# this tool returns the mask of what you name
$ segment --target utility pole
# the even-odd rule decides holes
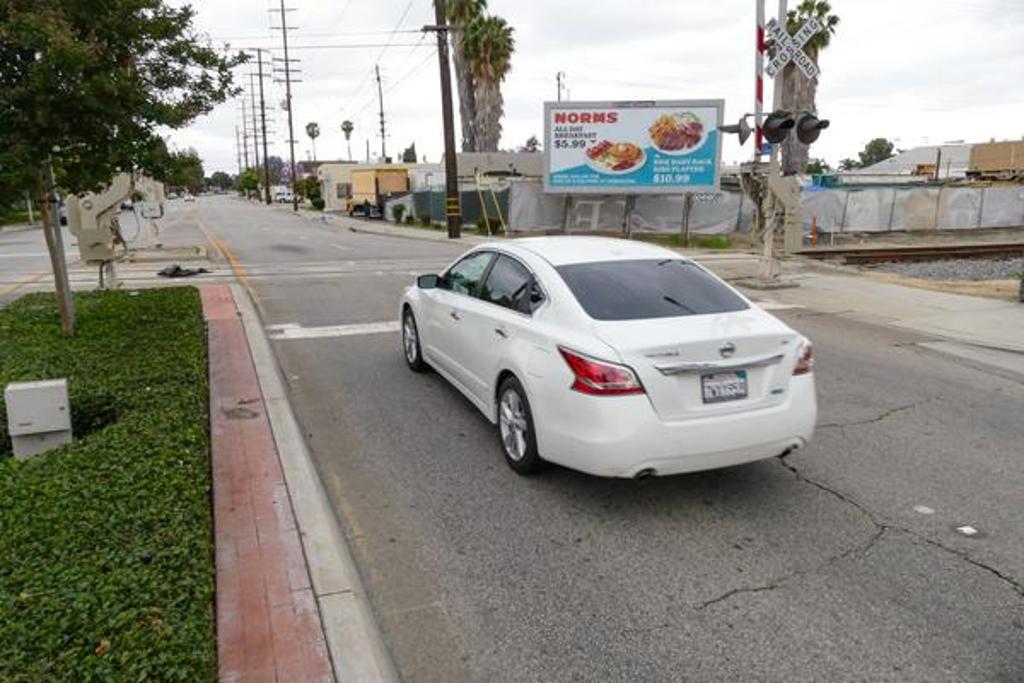
[[[242,165],[242,155],[239,130],[237,125],[235,125],[236,147],[236,156],[238,169],[238,173],[240,176],[243,170]]]
[[[269,10],[273,12],[280,12],[281,27],[270,27],[282,31],[283,56],[283,71],[286,90],[286,105],[288,121],[288,140],[289,148],[293,203],[293,211],[298,211],[298,195],[296,191],[296,186],[298,181],[295,161],[295,146],[291,87],[293,80],[291,76],[293,72],[291,65],[292,61],[289,56],[288,41],[288,33],[289,27],[287,21],[287,12],[295,10],[285,7],[284,0],[280,0],[280,10]]]
[[[257,170],[257,179],[259,176],[259,170],[261,166],[259,148],[259,129],[257,119],[255,85],[255,74],[250,73],[250,83],[251,111],[253,131],[253,143],[255,167]],[[257,200],[259,197],[259,183],[257,186]]]
[[[267,136],[266,108],[264,94],[264,79],[262,53],[262,49],[257,48],[257,54],[260,108],[261,116],[261,126],[263,153],[264,175],[264,201],[269,206],[272,202],[271,198]]]
[[[563,79],[565,78],[565,72],[561,71],[556,72],[557,92],[557,101],[562,102],[563,83]]]
[[[247,127],[247,114],[244,96],[241,101],[242,109],[242,135],[243,153],[245,164],[245,170],[250,169],[248,149],[248,139],[249,135]]]
[[[381,139],[382,161],[386,163],[387,158],[386,151],[386,136],[385,117],[383,105],[383,97],[379,65],[375,65],[376,79],[378,87],[380,125]]]
[[[448,48],[448,26],[446,21],[445,0],[434,0],[436,25],[431,27],[425,25],[424,30],[436,31],[440,74],[445,153],[446,196],[446,215],[449,238],[456,239],[461,237],[461,217],[458,186],[454,123]]]

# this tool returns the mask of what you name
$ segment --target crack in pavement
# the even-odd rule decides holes
[[[817,429],[834,428],[844,429],[850,427],[872,424],[883,421],[894,415],[917,407],[927,402],[916,402],[888,410],[875,417],[846,423],[830,423],[820,424],[816,426]]]
[[[787,581],[809,574],[854,555],[867,553],[886,533],[893,531],[900,532],[949,554],[991,574],[1005,583],[1024,600],[1024,583],[994,567],[972,557],[968,553],[926,536],[917,531],[881,520],[873,511],[846,494],[821,482],[807,477],[794,465],[786,461],[787,455],[778,457],[779,463],[792,473],[798,481],[815,487],[859,511],[875,526],[875,532],[867,541],[853,546],[806,569],[794,571],[771,580],[765,585],[733,588],[694,607],[695,611],[701,611],[709,607],[723,602],[737,595],[770,591],[783,586]],[[907,406],[891,410],[888,414],[908,409],[914,406]],[[883,416],[870,421],[876,421],[885,417]]]
[[[700,603],[693,609],[700,611],[710,606],[724,601],[738,594],[745,593],[755,593],[773,590],[782,586],[788,581],[817,571],[827,566],[856,554],[864,553],[870,550],[873,545],[878,542],[888,529],[879,527],[874,534],[864,542],[852,546],[841,552],[831,556],[807,569],[794,571],[772,580],[763,586],[743,587],[733,588],[720,595]]]

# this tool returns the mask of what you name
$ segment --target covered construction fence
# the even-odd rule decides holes
[[[904,187],[896,186],[878,187],[804,188],[801,195],[804,226],[808,233],[813,219],[821,233],[953,230],[1024,227],[1024,185],[982,187]],[[623,230],[627,199],[621,195],[578,196],[567,202],[564,195],[544,193],[539,179],[510,179],[493,183],[482,193],[474,186],[460,186],[464,222],[475,225],[482,216],[481,194],[492,224],[498,224],[498,211],[512,232],[555,232],[565,228],[572,232]],[[738,191],[724,190],[716,195],[698,196],[689,204],[689,228],[692,233],[711,234],[750,231],[754,206]],[[679,233],[686,204],[682,196],[648,195],[638,197],[629,218],[629,230],[637,232]],[[438,188],[415,193],[401,199],[418,221],[426,216],[435,221],[444,221],[444,196]]]

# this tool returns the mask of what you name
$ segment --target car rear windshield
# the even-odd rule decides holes
[[[748,309],[746,302],[717,279],[694,264],[680,259],[659,260],[629,260],[581,263],[556,267],[558,271],[588,315],[597,320],[632,320],[721,313]]]

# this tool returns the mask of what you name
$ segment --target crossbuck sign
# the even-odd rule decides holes
[[[771,62],[765,67],[765,74],[774,79],[791,60],[808,79],[813,79],[819,74],[819,70],[812,59],[802,49],[810,39],[825,28],[817,18],[811,18],[801,27],[795,36],[790,36],[783,26],[779,24],[776,19],[772,19],[765,27],[766,38],[774,41],[775,47],[775,55]]]

